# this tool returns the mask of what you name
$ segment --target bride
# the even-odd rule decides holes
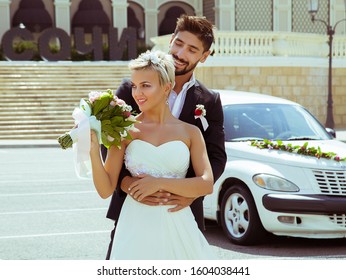
[[[138,105],[141,112],[137,117],[136,132],[131,131],[132,140],[124,140],[121,144],[121,150],[114,146],[110,148],[107,158],[103,165],[100,155],[100,147],[95,133],[92,131],[90,156],[92,164],[93,180],[97,191],[102,198],[107,198],[113,194],[124,161],[132,175],[141,178],[130,185],[126,186],[128,195],[122,208],[114,238],[112,253],[110,259],[215,259],[214,253],[200,230],[189,207],[176,212],[168,212],[169,206],[162,205],[156,206],[150,206],[140,203],[142,199],[158,191],[165,191],[179,195],[193,198],[206,195],[212,192],[213,184],[213,177],[203,137],[199,129],[195,126],[181,121],[173,116],[170,111],[167,100],[175,80],[175,69],[171,56],[160,51],[152,52],[148,51],[129,63],[129,67],[131,71],[132,94]],[[191,160],[196,176],[192,178],[184,178]]]

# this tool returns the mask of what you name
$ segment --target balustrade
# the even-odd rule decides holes
[[[214,52],[212,56],[270,56],[311,57],[328,57],[328,37],[325,35],[306,33],[282,32],[234,32],[218,31],[216,34],[215,43],[213,47]],[[346,58],[346,36],[336,35],[333,42],[333,57],[338,58]],[[154,49],[160,49],[164,51],[168,51],[169,41],[172,35],[167,35],[163,36],[155,37],[151,39],[154,44]]]

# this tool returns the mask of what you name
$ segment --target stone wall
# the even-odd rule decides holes
[[[202,65],[197,68],[196,73],[196,77],[208,87],[215,89],[228,89],[257,92],[285,98],[299,103],[308,109],[323,124],[325,123],[327,110],[328,74],[328,67],[310,66],[278,66],[274,65],[264,66],[244,66],[240,65],[220,66],[211,66],[212,62],[207,65]],[[333,71],[332,89],[333,93],[333,105],[335,128],[346,128],[346,68],[334,68]]]

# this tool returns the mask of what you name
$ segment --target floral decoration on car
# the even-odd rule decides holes
[[[330,159],[337,161],[346,161],[346,157],[342,158],[335,153],[333,152],[323,152],[319,146],[317,148],[315,147],[308,147],[308,142],[306,142],[302,145],[293,145],[290,143],[286,144],[281,141],[282,140],[273,141],[265,139],[262,141],[256,140],[252,140],[251,142],[251,146],[254,146],[261,149],[278,150],[284,151],[297,154],[315,157],[319,159],[321,158]]]
[[[195,119],[199,118],[201,120],[204,131],[209,127],[208,123],[205,117],[206,115],[206,111],[204,107],[205,106],[201,104],[197,104],[196,107],[195,112],[194,110],[195,115]]]

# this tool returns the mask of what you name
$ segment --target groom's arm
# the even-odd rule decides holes
[[[227,156],[225,150],[225,143],[224,122],[224,118],[221,100],[219,92],[213,92],[213,96],[214,98],[213,102],[209,102],[207,105],[206,110],[207,111],[206,118],[209,125],[208,129],[204,132],[202,132],[205,140],[208,155],[209,159],[212,169],[215,183],[220,176],[221,176],[225,168],[227,160]]]

